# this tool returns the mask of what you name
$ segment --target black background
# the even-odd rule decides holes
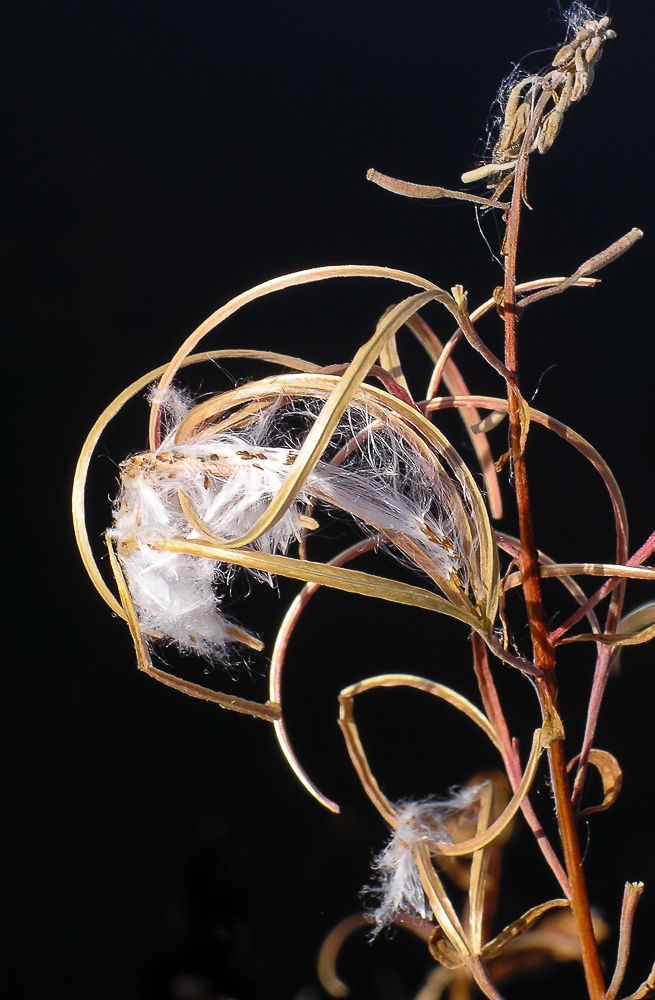
[[[267,724],[182,697],[137,674],[129,636],[91,588],[75,551],[67,500],[77,454],[97,413],[130,381],[168,358],[196,324],[232,295],[273,275],[317,264],[367,262],[415,270],[445,287],[461,281],[475,306],[501,279],[468,205],[409,202],[365,183],[368,166],[417,182],[457,186],[460,173],[475,164],[494,92],[515,59],[560,42],[563,33],[550,0],[459,0],[456,6],[418,0],[225,3],[221,0],[25,3],[7,6],[11,32],[7,154],[14,173],[3,194],[9,218],[2,235],[8,326],[9,449],[6,479],[11,605],[8,625],[5,826],[3,995],[21,1000],[169,998],[172,976],[192,972],[242,999],[311,996],[315,950],[334,923],[353,910],[385,831],[353,778],[335,722],[339,688],[374,673],[400,669],[428,674],[474,697],[466,641],[458,625],[336,594],[316,598],[291,645],[285,692],[290,731],[309,773],[344,809],[335,817],[313,802],[286,769]],[[635,549],[653,529],[652,181],[652,4],[641,1],[610,10],[619,37],[608,45],[590,95],[570,111],[553,151],[533,161],[519,266],[521,280],[568,272],[636,225],[647,237],[603,274],[603,285],[533,308],[521,328],[523,387],[529,396],[546,370],[536,405],[571,424],[601,449],[624,489]],[[624,653],[621,676],[612,680],[597,739],[625,768],[624,791],[612,812],[592,818],[587,855],[591,895],[614,930],[605,954],[611,966],[624,880],[646,880],[626,988],[634,989],[652,965],[655,883],[653,856],[653,651],[644,647]],[[207,340],[207,347],[256,347],[294,353],[322,364],[348,361],[385,307],[408,293],[395,284],[358,280],[290,291],[251,307]],[[493,760],[480,740],[436,702],[386,693],[362,703],[360,712],[374,767],[391,797],[444,792]],[[610,509],[597,476],[538,430],[533,435],[532,479],[539,545],[557,560],[612,560]],[[393,941],[351,942],[344,952],[343,971],[357,997],[402,1000],[417,990],[430,963],[423,947],[400,931]],[[145,445],[147,409],[141,401],[102,443],[91,480],[91,524],[94,541],[106,526],[118,460]],[[509,921],[558,889],[525,835],[509,852],[501,915]],[[572,646],[561,659],[564,708],[572,755],[579,743],[593,654]],[[270,643],[295,586],[282,585],[282,600],[258,587],[236,615]],[[514,729],[526,741],[538,719],[532,691],[503,668],[498,674]],[[463,347],[458,359],[474,391],[498,391],[499,383]],[[208,683],[265,698],[263,680],[215,676]],[[428,368],[407,344],[407,368],[421,386]],[[578,975],[567,968],[561,995],[582,995]],[[217,369],[207,371],[203,391],[230,385]],[[480,330],[499,351],[500,325],[491,318]],[[549,791],[541,778],[534,801],[548,815]],[[435,307],[425,315],[443,335],[451,328]],[[456,446],[468,454],[459,426],[445,422]],[[202,683],[202,668],[187,661],[178,668]],[[539,978],[529,985],[530,996],[553,995]],[[265,371],[230,365],[237,379]],[[648,596],[644,586],[630,589],[632,605]],[[550,55],[528,58],[528,69],[547,65]],[[487,218],[484,231],[497,249],[494,225]],[[505,430],[498,430],[493,447],[503,451]],[[266,658],[252,665],[263,676]]]

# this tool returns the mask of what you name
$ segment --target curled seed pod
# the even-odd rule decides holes
[[[186,652],[197,652],[213,662],[228,659],[234,641],[256,646],[259,642],[224,616],[214,588],[229,586],[237,571],[228,551],[221,557],[172,550],[181,540],[202,538],[225,545],[249,532],[276,497],[322,407],[339,381],[335,376],[294,375],[266,379],[185,407],[175,389],[169,389],[163,401],[169,431],[156,451],[133,456],[121,466],[121,481],[111,534],[142,629],[156,634]],[[332,434],[321,458],[310,467],[291,504],[245,550],[284,555],[305,529],[319,525],[303,511],[316,505],[348,515],[365,531],[377,533],[402,560],[431,580],[460,615],[481,626],[495,615],[497,569],[484,506],[470,475],[443,437],[431,429],[429,441],[388,402],[389,394],[362,386]],[[260,581],[275,582],[271,573],[251,565],[248,571]],[[414,422],[431,425],[417,414]]]

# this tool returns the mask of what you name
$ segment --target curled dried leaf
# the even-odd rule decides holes
[[[353,914],[339,922],[330,932],[324,940],[319,951],[317,962],[317,972],[319,980],[324,989],[333,997],[344,997],[349,995],[349,987],[338,977],[336,969],[336,963],[339,952],[346,939],[357,930],[367,926],[368,922],[366,916],[361,913]]]
[[[446,969],[453,970],[460,968],[464,965],[464,958],[454,947],[442,931],[441,927],[436,926],[430,938],[429,946],[430,953],[437,962]]]
[[[595,767],[601,777],[604,797],[601,804],[587,807],[581,811],[579,815],[589,815],[609,809],[619,795],[622,785],[622,769],[614,756],[607,751],[592,748],[589,754],[589,763]],[[570,773],[580,759],[579,754],[569,762],[567,769]]]
[[[487,960],[497,957],[512,941],[532,928],[548,910],[557,907],[570,907],[568,899],[555,899],[533,907],[519,918],[510,924],[491,941],[486,944],[481,955]]]

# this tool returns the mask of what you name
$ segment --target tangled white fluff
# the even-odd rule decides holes
[[[433,849],[440,843],[450,843],[450,838],[444,826],[446,819],[467,808],[478,798],[479,786],[470,786],[452,793],[450,799],[442,800],[432,798],[401,803],[397,807],[397,826],[385,847],[374,860],[372,865],[376,880],[374,884],[365,888],[362,893],[374,899],[377,905],[369,910],[368,917],[374,925],[373,937],[401,913],[431,920],[432,912],[422,886],[418,869],[413,854],[413,848],[422,843]]]
[[[306,430],[316,414],[308,403],[268,408],[245,430],[237,434],[204,432],[180,445],[175,443],[177,428],[191,404],[178,390],[169,390],[165,402],[168,431],[157,451],[135,455],[121,465],[121,483],[110,534],[115,541],[141,625],[184,650],[197,652],[213,661],[225,659],[235,638],[234,627],[219,609],[214,585],[229,584],[236,567],[208,559],[162,551],[156,544],[165,539],[198,537],[182,511],[178,491],[182,490],[211,532],[228,540],[240,537],[256,522],[276,494],[295,459]],[[466,589],[468,578],[462,545],[451,514],[440,493],[440,481],[388,426],[374,425],[364,411],[349,412],[332,441],[332,458],[340,446],[358,441],[339,465],[321,459],[286,514],[252,544],[254,548],[269,553],[285,553],[303,530],[303,510],[315,502],[347,512],[370,531],[378,532],[398,547],[400,538],[428,564],[447,577],[457,574]],[[256,577],[273,582],[267,574],[253,572]]]

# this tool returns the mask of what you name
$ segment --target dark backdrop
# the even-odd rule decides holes
[[[474,305],[501,279],[468,205],[408,202],[366,184],[368,166],[403,178],[454,187],[479,152],[494,91],[515,60],[561,41],[552,2],[396,0],[316,3],[207,0],[52,3],[10,3],[9,143],[12,177],[3,194],[9,217],[3,235],[11,451],[7,463],[10,616],[8,623],[4,887],[6,914],[2,993],[17,1000],[165,1000],[176,975],[195,974],[242,999],[310,997],[316,947],[335,922],[353,910],[385,831],[352,776],[336,725],[336,693],[352,681],[382,670],[421,670],[472,695],[467,645],[458,626],[336,595],[317,597],[292,644],[286,687],[289,727],[311,776],[344,807],[337,818],[313,802],[286,770],[267,724],[184,698],[137,674],[128,632],[95,594],[76,556],[67,497],[79,448],[96,415],[125,384],[166,359],[201,319],[234,294],[270,276],[321,263],[372,262],[420,272],[446,287],[461,281]],[[612,11],[618,38],[608,46],[589,97],[569,112],[553,152],[533,162],[520,265],[521,279],[568,272],[637,224],[647,237],[604,273],[601,287],[535,307],[521,328],[523,386],[530,395],[545,370],[537,404],[584,433],[606,456],[624,489],[636,548],[653,528],[652,174],[652,4],[625,2]],[[592,897],[613,928],[606,959],[612,961],[623,881],[646,880],[628,982],[633,990],[651,968],[655,888],[653,853],[653,652],[643,647],[625,652],[621,676],[612,681],[597,740],[625,765],[625,789],[613,812],[592,818],[587,853]],[[401,288],[359,280],[286,293],[231,320],[207,345],[278,349],[325,364],[348,360]],[[490,761],[486,749],[437,704],[388,696],[361,706],[367,745],[392,797],[445,791]],[[612,559],[609,504],[593,474],[536,430],[533,481],[540,545],[557,559]],[[423,947],[400,932],[392,942],[349,944],[342,969],[360,998],[403,999],[417,989],[429,964]],[[141,401],[103,444],[92,475],[91,525],[95,541],[106,524],[118,460],[145,445],[146,407]],[[525,836],[511,852],[501,910],[507,921],[558,890]],[[578,648],[562,659],[566,720],[576,747],[592,655]],[[257,592],[236,614],[270,643],[294,587],[282,585],[282,598]],[[516,729],[526,741],[537,716],[535,699],[507,670],[500,673]],[[462,348],[460,360],[474,387],[495,391],[499,385]],[[264,697],[262,677],[235,682],[241,693]],[[205,391],[229,385],[217,370],[203,374]],[[421,376],[420,355],[407,346],[408,369]],[[489,321],[483,333],[500,350],[499,326]],[[542,780],[535,801],[548,812],[548,790]],[[529,986],[532,997],[552,995],[538,979]],[[178,667],[200,681],[202,670],[187,661]],[[445,333],[444,316],[435,309],[427,316]],[[528,59],[528,68],[549,63],[544,52]],[[453,422],[453,442],[465,452],[466,442]],[[232,689],[230,678],[214,675],[208,682]],[[234,365],[237,379],[261,371]],[[484,230],[498,248],[489,219]]]

